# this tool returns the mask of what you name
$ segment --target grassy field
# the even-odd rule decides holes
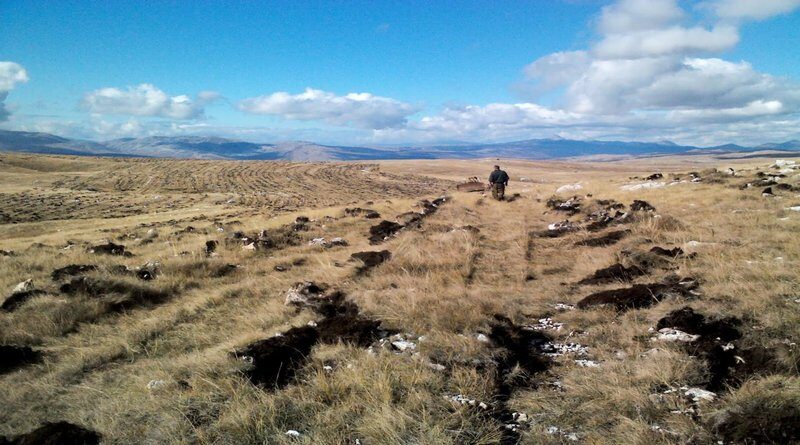
[[[4,345],[0,381],[0,443],[50,422],[65,421],[98,432],[107,444],[305,444],[790,443],[800,441],[800,277],[797,272],[800,253],[799,170],[774,179],[773,196],[762,196],[774,158],[728,159],[689,156],[600,162],[489,160],[392,161],[377,163],[290,163],[77,158],[0,154],[0,302],[0,345]],[[471,176],[485,177],[497,161],[512,175],[506,202],[455,190],[456,182]],[[100,253],[108,243],[123,245],[129,254]],[[287,305],[288,291],[304,281],[317,284],[303,287]],[[12,294],[18,283],[31,279],[27,293]],[[355,260],[352,253],[389,251]],[[682,251],[650,252],[655,246]],[[69,265],[90,266],[52,273]],[[642,179],[659,171],[664,178]]]

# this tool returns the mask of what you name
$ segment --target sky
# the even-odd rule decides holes
[[[538,138],[662,141],[705,146],[729,143],[752,145],[800,138],[800,0],[699,0],[373,1],[54,1],[0,0],[0,129],[47,132],[67,137],[102,140],[126,137],[194,135],[224,137],[259,142],[302,140],[341,145],[413,145],[508,141]]]

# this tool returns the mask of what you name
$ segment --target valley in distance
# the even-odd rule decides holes
[[[588,158],[521,160],[512,152],[477,150],[467,159],[377,159],[354,150],[322,159],[276,155],[274,160],[166,159],[122,149],[125,143],[80,148],[74,141],[49,139],[45,134],[6,132],[0,166],[0,444],[64,443],[293,444],[590,444],[789,443],[800,441],[800,298],[797,269],[800,258],[800,168],[791,144],[733,149],[627,152]],[[480,185],[458,186],[474,176],[483,184],[496,163],[511,176],[502,202]],[[11,136],[45,148],[11,152]]]

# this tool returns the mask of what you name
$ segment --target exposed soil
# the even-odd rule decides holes
[[[650,249],[651,253],[667,257],[674,258],[683,257],[685,254],[682,248],[678,247],[675,247],[671,249],[667,249],[659,246],[656,246]]]
[[[515,324],[507,317],[495,314],[489,337],[493,345],[497,349],[496,366],[494,375],[495,395],[490,414],[502,426],[502,435],[499,443],[503,445],[517,444],[521,437],[515,428],[506,428],[505,425],[513,424],[515,419],[507,404],[515,388],[521,386],[536,386],[533,376],[549,369],[552,364],[551,359],[544,353],[551,340],[549,336],[540,331],[525,329]]]
[[[631,211],[655,211],[656,209],[655,207],[651,205],[647,202],[642,200],[634,200],[632,204],[630,206]]]
[[[381,215],[376,211],[371,209],[357,207],[355,208],[345,208],[344,211],[345,215],[351,217],[362,216],[368,219],[373,219],[380,218]]]
[[[324,317],[312,325],[292,328],[281,335],[258,341],[235,353],[239,357],[252,357],[252,367],[244,372],[254,384],[269,388],[281,388],[292,382],[298,370],[304,366],[313,346],[319,342],[331,344],[339,341],[365,347],[379,339],[390,335],[393,331],[380,328],[383,322],[361,315],[357,306],[352,301],[346,301],[344,292],[335,290],[326,292],[327,286],[305,281],[294,286],[290,292],[296,294],[291,299],[287,297],[287,303],[310,309]],[[299,302],[305,298],[304,304]]]
[[[0,345],[0,374],[4,374],[27,365],[41,362],[42,358],[41,354],[27,346],[5,345]]]
[[[404,226],[395,222],[384,220],[378,224],[370,228],[370,235],[369,240],[371,244],[378,244],[394,235],[401,230]]]
[[[92,445],[99,444],[102,437],[99,433],[84,428],[64,421],[53,423],[45,423],[40,427],[28,433],[5,439],[0,436],[0,444],[17,445]]]
[[[632,232],[627,229],[623,230],[611,231],[601,236],[581,241],[575,243],[576,246],[601,247],[615,244]]]
[[[0,307],[0,310],[7,311],[13,311],[30,299],[37,296],[46,294],[47,292],[43,290],[37,289],[33,289],[27,291],[15,292],[5,299]]]
[[[368,346],[380,338],[387,336],[389,331],[383,330],[380,327],[382,323],[380,320],[375,320],[356,314],[345,314],[343,315],[337,315],[325,318],[317,322],[317,327],[319,334],[319,340],[323,343],[336,343],[340,341],[363,347]]]
[[[586,309],[599,306],[609,306],[621,312],[629,310],[649,307],[656,304],[664,299],[672,297],[684,297],[691,296],[693,291],[697,286],[697,282],[689,278],[679,279],[672,277],[660,283],[640,284],[625,288],[606,290],[591,294],[578,302],[577,306],[582,309]]]
[[[124,245],[116,244],[112,242],[107,243],[91,247],[89,250],[92,253],[111,255],[126,256],[133,256],[130,252],[126,251],[126,247]]]
[[[617,281],[623,281],[627,282],[632,280],[637,277],[642,276],[648,273],[646,269],[635,266],[626,267],[619,263],[617,263],[602,269],[598,269],[594,274],[589,277],[585,278],[577,283],[581,285],[594,285],[614,282]]]
[[[546,207],[556,211],[564,212],[569,215],[573,215],[581,211],[581,201],[579,197],[575,196],[574,197],[564,200],[557,197],[553,197],[549,198],[546,202]]]
[[[351,254],[351,258],[362,261],[363,265],[359,267],[358,272],[364,273],[391,259],[391,252],[387,250],[382,250],[380,251],[370,251],[358,252]]]
[[[724,439],[724,443],[741,444],[793,444],[800,443],[800,406],[792,403],[762,403],[753,403],[746,405],[743,409],[727,410],[722,414],[722,418],[714,427],[718,435]]]
[[[59,281],[64,278],[76,276],[80,275],[97,270],[97,265],[84,265],[72,264],[70,265],[53,270],[51,274],[52,281]]]
[[[737,386],[752,375],[765,375],[773,372],[778,368],[774,352],[762,346],[742,347],[737,341],[743,337],[740,329],[743,321],[733,316],[709,319],[688,306],[671,312],[657,322],[657,329],[668,327],[677,329],[695,335],[700,335],[699,339],[684,346],[688,354],[706,360],[708,368],[708,380],[705,387],[712,391],[719,391],[728,386]]]
[[[248,361],[252,360],[250,368],[244,371],[245,375],[255,384],[268,389],[282,388],[293,381],[297,372],[305,363],[313,347],[319,339],[319,334],[316,328],[309,326],[292,328],[280,335],[255,342],[242,349],[235,352],[235,356],[244,358]]]
[[[171,297],[171,293],[148,287],[132,284],[125,281],[121,281],[83,277],[76,277],[61,286],[60,291],[67,294],[84,294],[91,298],[101,298],[108,306],[108,311],[118,311],[141,306],[157,305],[166,301]]]

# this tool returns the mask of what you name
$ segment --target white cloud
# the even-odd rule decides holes
[[[800,123],[800,83],[759,72],[746,62],[730,62],[713,56],[734,47],[740,36],[735,22],[724,19],[720,11],[719,22],[706,27],[693,24],[694,18],[681,8],[676,0],[621,0],[602,9],[597,25],[598,39],[585,49],[544,55],[524,68],[524,76],[536,85],[528,91],[551,94],[552,106],[546,107],[533,103],[468,106],[458,110],[446,109],[439,114],[411,122],[403,132],[386,131],[377,135],[388,138],[407,137],[430,138],[432,133],[439,138],[499,140],[517,137],[547,137],[552,135],[630,139],[654,139],[673,138],[689,143],[693,137],[706,142],[718,138],[738,137],[743,141],[775,134],[786,134],[787,122]],[[733,0],[721,0],[715,3],[740,18],[755,18],[756,8],[747,9]],[[764,17],[793,9],[787,2],[767,0],[764,4]],[[762,133],[757,136],[742,133],[745,128],[752,129],[756,122]],[[780,132],[767,129],[771,124],[781,128]]]
[[[152,116],[173,119],[192,119],[202,117],[205,105],[219,97],[219,93],[209,92],[201,92],[195,100],[186,95],[171,96],[151,84],[141,84],[134,87],[129,87],[125,90],[109,87],[96,90],[86,94],[83,99],[82,103],[85,108],[93,113],[107,115]]]
[[[680,20],[686,15],[674,0],[621,0],[603,8],[598,26],[599,31],[606,35],[624,33],[662,28]]]
[[[0,61],[0,92],[7,92],[13,89],[18,84],[27,82],[29,79],[26,70],[20,65],[14,62],[6,61]]]
[[[333,93],[309,88],[302,93],[294,95],[286,92],[278,92],[268,95],[244,99],[238,103],[239,109],[245,112],[255,114],[276,115],[290,120],[321,121],[336,125],[352,126],[369,129],[379,129],[399,126],[405,123],[407,117],[417,111],[416,106],[393,99],[365,93],[350,93],[340,97]]]
[[[678,26],[655,30],[640,31],[609,35],[593,47],[593,54],[602,59],[617,59],[647,57],[678,54],[685,55],[699,53],[718,52],[730,49],[738,43],[739,38],[737,29],[731,26],[725,26],[721,25],[709,30],[699,27],[686,28]]]
[[[708,3],[719,17],[726,19],[742,19],[763,20],[774,16],[791,12],[800,7],[800,0],[718,0]]]
[[[20,65],[14,62],[6,61],[0,61],[0,122],[6,121],[11,113],[5,107],[5,100],[8,96],[8,93],[18,84],[27,82],[29,79],[26,70]]]

